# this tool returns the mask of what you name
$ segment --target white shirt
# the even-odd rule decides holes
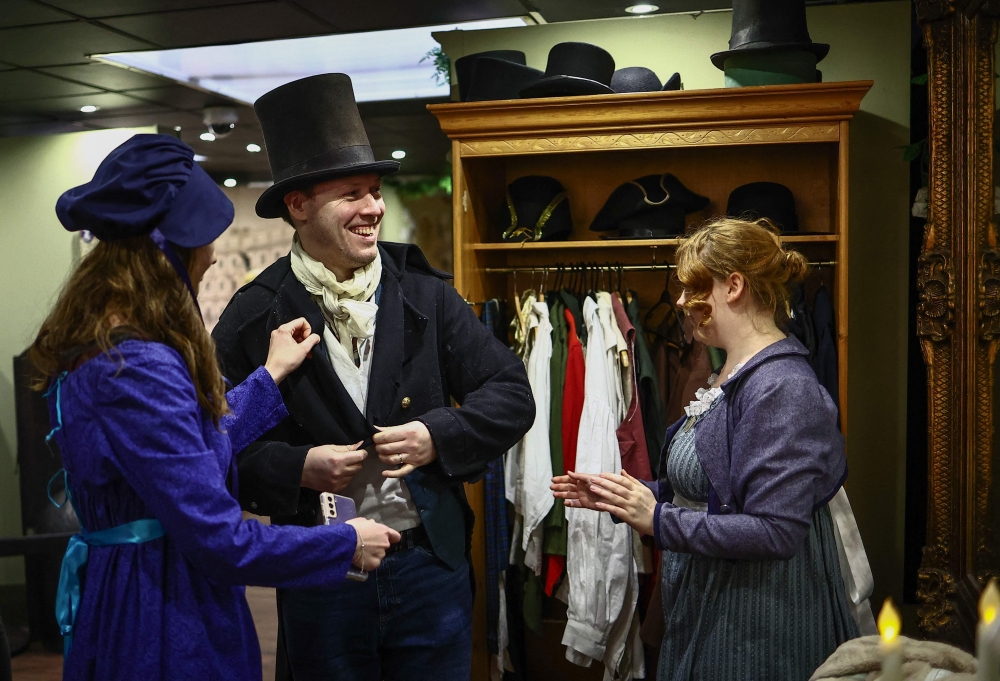
[[[352,498],[356,504],[358,516],[365,517],[388,526],[398,531],[412,528],[421,524],[420,517],[403,480],[383,477],[381,471],[393,468],[382,463],[372,447],[368,452],[361,470],[341,493]],[[329,326],[325,325],[323,332],[324,344],[335,371],[359,411],[365,415],[374,345],[374,338],[361,340],[358,349],[360,368],[356,365]]]
[[[591,659],[603,660],[608,652],[611,636],[620,616],[630,621],[635,607],[636,591],[631,586],[636,570],[633,558],[631,528],[623,523],[615,524],[608,513],[578,508],[567,508],[568,538],[566,567],[569,586],[568,620],[562,641],[567,647],[566,657],[571,662],[588,666]],[[617,345],[614,335],[606,336],[596,303],[589,298],[584,301],[583,313],[588,335],[584,401],[577,446],[576,470],[582,473],[621,472],[621,459],[615,430],[621,421],[616,417],[622,410],[621,385],[615,373]],[[615,641],[611,648],[624,647],[624,642]],[[626,622],[623,633],[626,637],[630,628]]]

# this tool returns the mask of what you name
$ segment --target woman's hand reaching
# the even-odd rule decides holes
[[[321,336],[313,333],[309,324],[305,318],[299,318],[280,326],[271,332],[269,349],[267,359],[264,366],[271,375],[275,384],[279,384],[292,372],[299,367],[310,354],[312,350],[321,340]]]
[[[650,535],[654,534],[654,517],[657,501],[650,489],[623,470],[621,475],[606,473],[595,475],[570,472],[566,475],[553,478],[551,487],[555,497],[565,499],[565,506],[603,511],[608,511],[641,533]]]
[[[399,542],[401,538],[400,533],[386,526],[365,518],[359,517],[346,521],[346,524],[353,526],[357,534],[356,552],[354,556],[353,565],[364,571],[370,571],[378,568],[391,544]]]

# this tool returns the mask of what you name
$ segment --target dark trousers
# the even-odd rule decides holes
[[[429,548],[418,546],[388,555],[366,582],[348,581],[333,589],[293,589],[281,591],[280,606],[288,657],[295,681],[455,681],[469,679],[471,667],[471,627],[472,597],[468,563],[453,571],[434,556]]]

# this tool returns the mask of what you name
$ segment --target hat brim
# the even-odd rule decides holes
[[[522,98],[534,98],[564,96],[581,96],[605,94],[615,94],[609,86],[594,80],[568,75],[558,75],[544,78],[522,90],[520,94]]]
[[[373,173],[383,176],[396,172],[400,166],[400,162],[393,160],[385,160],[368,163],[355,164],[338,168],[320,170],[302,174],[277,182],[262,193],[255,205],[255,213],[262,218],[281,218],[285,212],[284,196],[290,192],[312,186],[327,180],[343,177]]]
[[[819,43],[783,43],[757,42],[738,49],[729,50],[711,55],[711,62],[720,70],[724,70],[725,61],[731,56],[736,55],[772,53],[782,51],[793,51],[800,50],[815,53],[817,63],[823,60],[829,53],[830,45]]]

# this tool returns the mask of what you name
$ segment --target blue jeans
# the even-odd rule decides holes
[[[287,652],[295,681],[448,681],[469,679],[471,671],[471,627],[472,597],[468,563],[453,571],[434,556],[429,548],[418,546],[388,555],[366,582],[347,581],[335,588],[290,589],[282,591],[281,610]]]

